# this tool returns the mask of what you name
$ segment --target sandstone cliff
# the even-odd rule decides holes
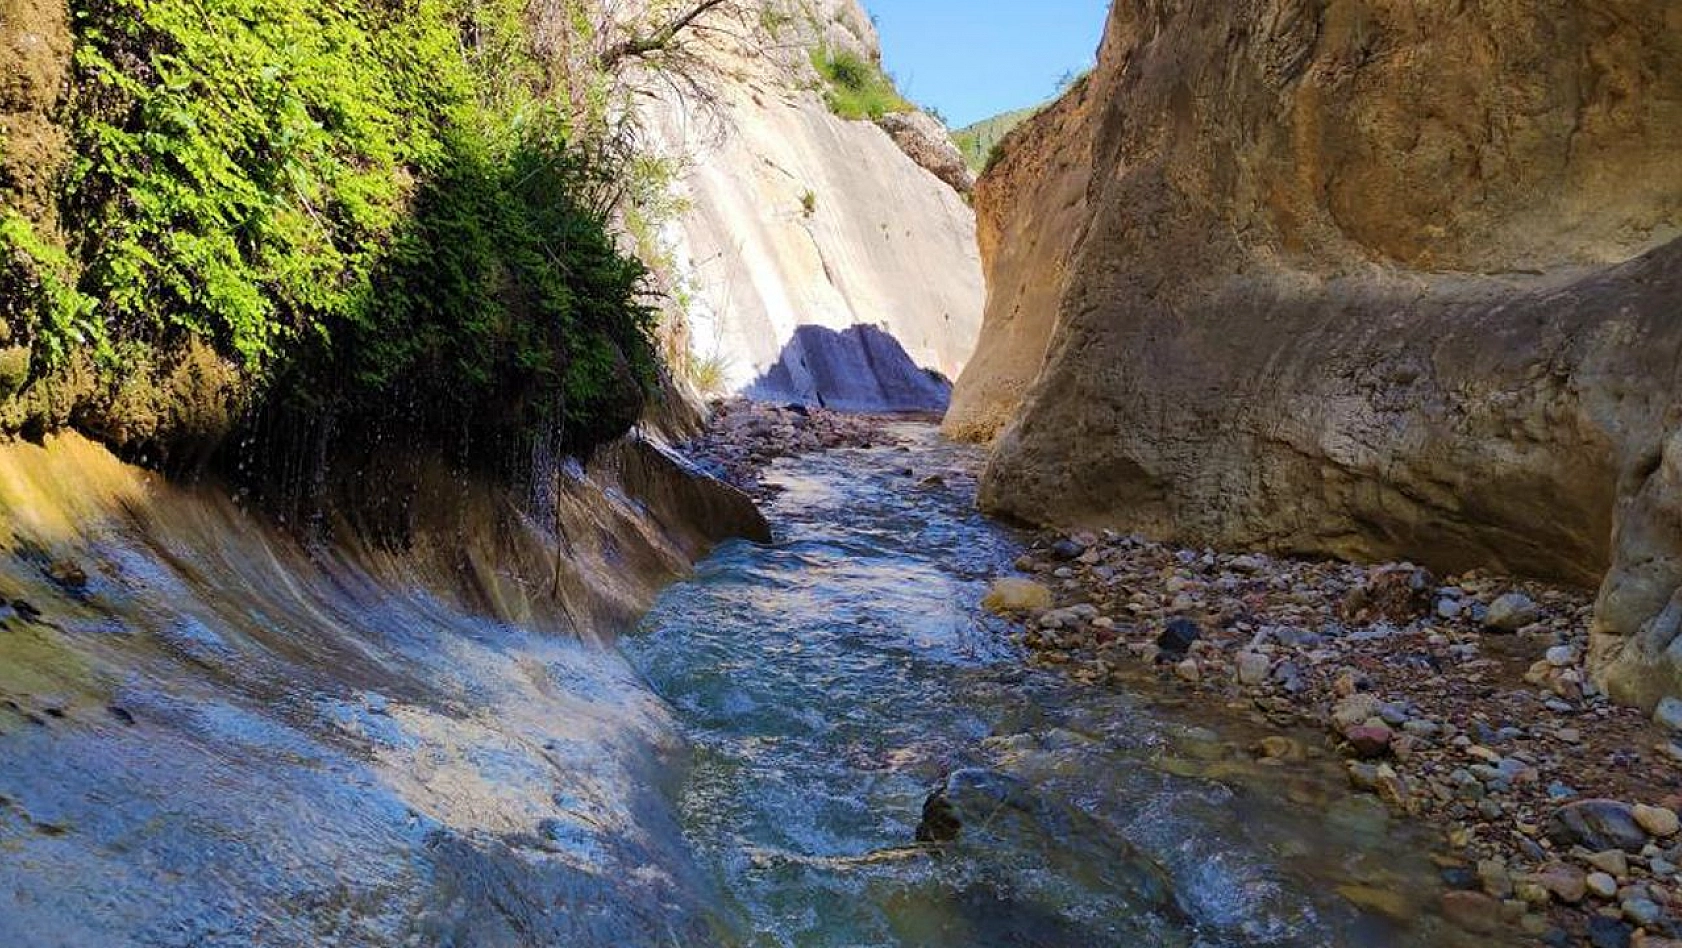
[[[931,138],[939,123],[915,113],[886,117],[883,124],[839,118],[827,107],[808,53],[814,49],[845,50],[874,63],[880,56],[870,19],[855,0],[826,0],[820,3],[772,3],[760,20],[769,30],[750,37],[708,35],[705,55],[716,67],[703,96],[667,94],[651,111],[661,146],[687,167],[676,190],[686,209],[666,235],[687,297],[693,351],[722,365],[728,389],[847,408],[943,408],[943,386],[904,385],[907,363],[956,378],[975,342],[981,319],[983,284],[974,239],[974,216],[957,187],[968,184],[961,158],[948,140]],[[845,330],[869,327],[890,335],[910,358],[885,361],[881,336]],[[830,331],[797,333],[801,326]]]
[[[1176,539],[1352,557],[1411,557],[1449,570],[1480,565],[1601,586],[1594,663],[1615,696],[1646,705],[1682,687],[1682,256],[1682,161],[1682,8],[1654,0],[1577,0],[1552,4],[1272,0],[1178,4],[1117,0],[1091,83],[1009,139],[1006,158],[977,188],[991,292],[982,346],[960,384],[948,430],[985,439],[1006,422],[982,490],[987,508],[1037,522],[1112,525]]]

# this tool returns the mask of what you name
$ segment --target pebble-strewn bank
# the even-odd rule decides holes
[[[1247,750],[1262,767],[1318,767],[1342,757],[1353,788],[1374,794],[1398,814],[1442,829],[1443,913],[1471,931],[1526,931],[1544,945],[1682,946],[1682,832],[1682,745],[1672,730],[1600,695],[1582,665],[1593,601],[1582,592],[1477,573],[1440,578],[1409,564],[1357,565],[1183,549],[1107,532],[1043,536],[1015,565],[1023,575],[996,580],[986,605],[1013,620],[1031,663],[1055,667],[1087,686],[1188,693],[1203,724],[1266,735]],[[894,443],[880,419],[735,401],[716,405],[713,423],[691,451],[741,486],[764,496],[759,474],[772,460],[815,450]],[[1665,705],[1658,716],[1682,727],[1682,705]],[[912,480],[941,475],[907,470]]]
[[[1676,812],[1682,805],[1682,748],[1668,729],[1606,699],[1589,680],[1582,663],[1592,602],[1581,592],[1475,574],[1439,578],[1408,564],[1362,566],[1180,549],[1126,536],[1088,533],[1044,538],[1016,566],[1034,579],[1004,579],[994,585],[988,605],[1023,622],[1020,638],[1036,663],[1060,666],[1074,679],[1097,687],[1150,675],[1206,697],[1215,715],[1239,714],[1286,731],[1306,724],[1325,729],[1323,747],[1281,735],[1258,742],[1251,752],[1266,763],[1288,768],[1310,756],[1342,755],[1353,786],[1377,795],[1393,809],[1442,828],[1445,914],[1474,931],[1515,925],[1553,945],[1682,946],[1682,844]]]
[[[816,451],[850,447],[864,448],[894,444],[896,439],[885,430],[882,419],[872,416],[846,414],[798,405],[779,406],[740,399],[714,401],[707,430],[686,448],[686,452],[726,481],[760,499],[774,489],[760,479],[764,468],[777,459]]]

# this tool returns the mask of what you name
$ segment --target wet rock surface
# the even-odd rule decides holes
[[[1625,943],[1663,945],[1682,934],[1682,845],[1675,812],[1682,804],[1682,751],[1669,730],[1634,709],[1615,705],[1594,685],[1582,665],[1593,605],[1586,593],[1475,572],[1443,578],[1406,563],[1363,566],[1181,548],[1108,532],[1044,535],[1014,566],[1054,597],[1051,606],[1018,610],[1019,636],[1035,665],[1054,668],[1087,687],[1190,691],[1211,719],[1274,729],[1251,748],[1261,765],[1290,768],[1315,755],[1344,757],[1351,786],[1377,798],[1393,813],[1437,829],[1445,879],[1451,882],[1441,910],[1469,932],[1510,931],[1572,945],[1598,944],[1621,932]],[[1324,735],[1304,749],[1296,736],[1304,727]]]
[[[523,508],[506,492],[451,475],[439,505],[417,503],[414,542],[406,549],[309,548],[214,491],[168,484],[76,436],[49,436],[42,445],[0,445],[0,698],[0,944],[11,948],[231,948],[610,945],[715,944],[714,904],[698,882],[660,783],[679,750],[671,714],[602,640],[626,625],[706,542],[761,521],[752,507],[689,481],[695,475],[646,445],[603,451],[587,466],[560,464],[542,504]],[[706,523],[681,520],[681,507],[706,508]]]

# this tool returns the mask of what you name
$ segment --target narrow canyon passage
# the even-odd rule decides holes
[[[942,441],[929,426],[896,426],[903,446],[831,451],[778,461],[767,478],[779,491],[766,509],[778,537],[770,546],[731,542],[702,564],[696,576],[669,589],[622,650],[673,710],[692,753],[677,801],[685,837],[724,900],[721,942],[757,946],[1441,946],[1466,937],[1431,916],[1437,886],[1422,835],[1391,822],[1376,798],[1350,794],[1342,769],[1310,761],[1283,768],[1257,766],[1241,746],[1250,736],[1238,725],[1220,735],[1182,720],[1157,696],[1072,687],[1063,677],[1025,669],[1001,624],[980,609],[987,578],[1010,570],[1020,538],[973,512],[975,450]],[[962,823],[955,840],[926,847],[913,843],[928,813],[928,830]],[[924,809],[934,787],[942,787],[944,804]]]

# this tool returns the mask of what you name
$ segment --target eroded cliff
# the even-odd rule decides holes
[[[845,54],[874,65],[881,54],[868,16],[854,0],[827,0],[821,3],[771,3],[751,36],[708,35],[704,55],[713,66],[703,95],[668,94],[654,116],[665,150],[686,166],[677,190],[685,209],[667,235],[687,299],[693,351],[721,370],[720,388],[843,408],[943,408],[945,383],[918,375],[921,368],[956,378],[975,343],[982,311],[982,279],[974,241],[974,216],[959,189],[968,182],[961,158],[936,121],[915,112],[886,114],[880,122],[841,118],[825,101],[823,81],[813,67],[810,52]]]
[[[1682,689],[1682,405],[1677,395],[1682,368],[1682,162],[1682,9],[1649,0],[1530,5],[1281,0],[1173,5],[1117,0],[1091,83],[1013,136],[977,195],[988,259],[991,296],[981,349],[959,386],[948,430],[985,438],[1005,422],[982,492],[989,509],[1038,522],[1111,525],[1182,540],[1361,558],[1408,557],[1450,570],[1480,565],[1601,586],[1594,663],[1615,696],[1646,705]]]

